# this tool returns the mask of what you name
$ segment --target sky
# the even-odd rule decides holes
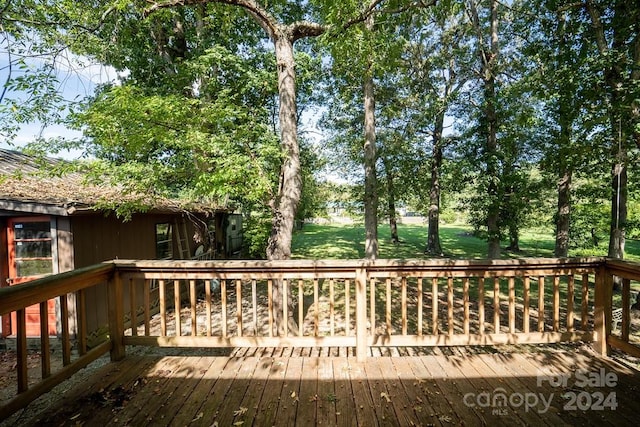
[[[91,63],[85,58],[79,57],[64,51],[57,59],[55,68],[57,80],[59,81],[59,91],[66,100],[74,100],[79,101],[84,97],[92,94],[98,84],[117,81],[118,75],[114,69],[100,64]],[[14,140],[10,143],[5,140],[0,140],[0,148],[11,149],[24,146],[40,136],[46,138],[66,137],[70,138],[82,136],[79,132],[69,129],[62,125],[53,125],[43,128],[41,123],[34,122],[23,125]],[[6,51],[0,48],[0,82],[5,83],[10,74],[8,58]],[[82,153],[81,151],[69,151],[56,154],[56,156],[68,159],[78,158]],[[25,94],[8,90],[4,96],[8,99],[24,99]],[[40,60],[31,59],[26,64],[35,70],[44,63]],[[15,77],[25,73],[14,66],[10,76]]]

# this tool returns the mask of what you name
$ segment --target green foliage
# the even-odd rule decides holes
[[[424,213],[428,210],[433,146],[441,118],[446,118],[443,136],[444,157],[441,169],[441,221],[451,223],[466,219],[479,231],[485,230],[489,211],[499,204],[500,234],[520,233],[523,247],[527,230],[551,228],[556,202],[558,177],[569,170],[573,175],[571,227],[572,253],[603,250],[610,228],[610,175],[615,149],[625,147],[619,155],[629,165],[628,237],[640,237],[640,195],[636,185],[639,79],[633,65],[633,41],[637,39],[639,8],[634,2],[588,2],[570,7],[553,0],[525,0],[498,2],[500,51],[495,64],[496,96],[486,100],[478,75],[481,43],[462,1],[440,1],[432,8],[413,8],[418,2],[399,0],[372,2],[315,0],[310,2],[277,1],[262,5],[283,22],[308,19],[328,25],[320,43],[297,41],[296,70],[300,112],[322,107],[325,138],[321,147],[301,139],[303,191],[297,218],[325,216],[327,208],[345,207],[355,218],[362,214],[362,81],[370,75],[375,82],[380,207],[387,196]],[[0,102],[0,135],[10,140],[23,123],[64,123],[84,132],[81,141],[40,139],[32,146],[51,152],[77,147],[97,160],[89,164],[88,179],[95,184],[108,181],[148,197],[177,197],[237,207],[244,213],[249,253],[262,255],[271,224],[269,207],[278,191],[279,170],[284,157],[278,143],[276,62],[264,32],[241,8],[210,2],[159,10],[146,17],[144,0],[93,0],[89,2],[24,0],[8,2],[2,7],[2,51],[11,67]],[[65,99],[61,91],[65,81],[59,71],[62,58],[73,55],[79,60],[116,68],[120,80],[101,87],[88,99]],[[485,146],[487,122],[481,113],[489,100],[497,106],[498,148],[489,154]],[[594,24],[586,6],[596,4],[605,30],[606,50],[598,46]],[[147,207],[148,199],[108,202],[123,215]],[[326,166],[350,183],[342,186],[321,182],[315,171]],[[484,256],[483,242],[472,238],[461,255]],[[442,231],[443,245],[455,256],[456,235]],[[485,46],[487,10],[482,3],[479,17]],[[334,252],[344,257],[361,256],[358,248]],[[423,249],[424,237],[417,237],[417,248]],[[373,14],[367,28],[365,11]],[[383,247],[382,256],[394,256]]]

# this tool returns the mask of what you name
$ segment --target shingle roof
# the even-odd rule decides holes
[[[181,201],[167,199],[146,194],[134,194],[128,193],[122,188],[115,187],[111,185],[89,185],[84,182],[83,176],[77,173],[72,173],[61,176],[50,176],[42,173],[44,164],[54,165],[59,164],[62,160],[47,158],[37,158],[21,152],[10,150],[0,149],[0,208],[9,209],[16,204],[34,204],[52,207],[69,215],[77,211],[99,210],[98,206],[106,201],[120,203],[137,202],[154,210],[175,212],[188,210],[198,212],[212,212],[218,210],[227,210],[202,204],[192,203],[187,204]]]

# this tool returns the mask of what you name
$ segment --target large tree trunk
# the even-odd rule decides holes
[[[499,52],[498,37],[498,25],[497,0],[490,0],[490,38],[489,47],[485,45],[482,25],[475,2],[471,1],[465,4],[477,36],[480,65],[480,71],[484,102],[482,123],[483,125],[482,132],[485,139],[484,154],[485,168],[485,176],[488,182],[486,198],[488,199],[486,215],[488,246],[488,259],[500,258],[500,213],[501,203],[498,184],[500,177],[497,148],[498,148],[497,131],[498,121],[496,107],[496,86],[495,71],[497,57]]]
[[[442,134],[444,126],[444,112],[436,118],[435,130],[433,137],[432,157],[430,165],[431,173],[428,216],[428,230],[427,243],[425,253],[431,255],[443,256],[439,235],[440,196],[441,196],[440,181],[440,170],[442,163],[443,154],[442,141]]]
[[[289,259],[291,255],[291,242],[294,225],[295,214],[301,195],[301,180],[299,147],[297,137],[297,114],[295,76],[293,50],[293,45],[286,35],[281,35],[274,41],[276,54],[278,79],[279,101],[279,121],[281,137],[281,146],[285,154],[280,173],[279,189],[273,208],[272,230],[267,247],[267,258],[271,260]]]
[[[482,55],[484,63],[484,93],[486,128],[487,135],[486,139],[487,177],[489,181],[488,191],[489,203],[487,215],[488,253],[490,259],[500,257],[500,227],[499,220],[501,203],[498,186],[499,178],[499,170],[497,156],[497,128],[498,122],[496,110],[495,67],[498,51],[498,29],[497,0],[491,0],[491,11],[490,32],[491,36],[490,51],[484,51]]]
[[[285,260],[291,258],[291,243],[295,220],[295,215],[301,196],[302,187],[299,146],[297,136],[297,116],[295,70],[295,64],[293,50],[293,43],[287,33],[279,32],[274,37],[275,50],[277,66],[279,101],[279,121],[281,137],[281,147],[285,154],[281,167],[278,193],[272,207],[273,213],[271,233],[267,245],[266,255],[268,260]],[[288,320],[283,318],[283,281],[276,280],[273,287],[273,314],[278,334],[284,334],[284,321],[288,323],[290,330],[294,333],[298,333],[298,326],[293,318],[292,297],[289,290],[287,297],[289,312]]]
[[[364,92],[364,169],[365,176],[364,201],[365,243],[365,257],[368,259],[376,259],[378,255],[378,233],[377,226],[378,220],[377,213],[378,205],[377,186],[376,163],[377,158],[375,120],[375,101],[373,71],[373,65],[370,61],[368,68],[365,72],[363,92]],[[367,20],[367,28],[370,32],[373,26],[372,17]]]
[[[625,234],[627,218],[627,181],[626,151],[619,153],[622,158],[612,166],[612,201],[610,233],[608,252],[609,257],[621,259],[624,257],[625,241]]]
[[[605,57],[610,54],[610,45],[607,40],[607,36],[612,37],[611,47],[619,54],[627,53],[630,61],[626,65],[623,60],[604,67],[605,80],[609,98],[610,125],[613,162],[612,171],[612,185],[610,234],[608,256],[615,258],[624,258],[625,232],[627,217],[627,154],[628,147],[627,138],[634,134],[633,117],[634,112],[632,100],[627,105],[625,90],[625,83],[631,83],[640,79],[640,71],[636,68],[640,63],[640,34],[636,29],[633,39],[630,38],[625,23],[630,27],[638,13],[638,7],[633,3],[617,0],[613,6],[614,12],[614,20],[617,24],[611,33],[605,32],[600,10],[593,0],[587,0],[585,5],[591,19],[594,36],[600,56]],[[630,73],[630,82],[625,82],[623,67],[628,64],[633,68]]]
[[[572,173],[569,168],[565,168],[558,182],[557,188],[558,192],[556,220],[556,236],[554,254],[557,257],[568,257],[570,224],[571,188]]]

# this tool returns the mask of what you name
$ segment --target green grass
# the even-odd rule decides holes
[[[332,224],[328,225],[306,224],[303,229],[294,234],[292,245],[293,259],[359,259],[364,257],[364,226],[358,223],[346,225]],[[398,259],[427,258],[424,253],[427,231],[426,225],[407,225],[399,224],[398,229],[401,243],[395,246],[391,243],[389,226],[379,225],[379,258]],[[472,235],[470,227],[465,225],[441,225],[440,230],[441,243],[445,257],[460,259],[486,259],[487,242]],[[521,252],[509,252],[503,249],[502,258],[543,257],[553,257],[554,239],[551,231],[536,229],[522,231],[520,242]],[[569,256],[605,256],[607,251],[606,242],[597,248],[588,250],[572,250]],[[628,240],[626,247],[626,258],[633,260],[640,260],[640,241]],[[508,243],[503,241],[502,248],[506,247]]]

